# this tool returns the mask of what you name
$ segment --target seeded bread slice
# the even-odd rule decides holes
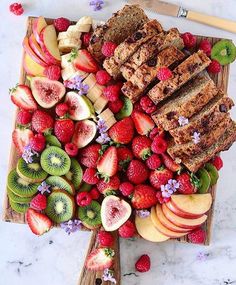
[[[157,125],[161,125],[166,131],[173,129],[179,126],[178,120],[180,116],[187,118],[191,117],[202,109],[212,98],[218,94],[218,90],[214,82],[210,78],[208,74],[205,72],[198,75],[192,80],[190,81],[176,93],[174,98],[165,104],[160,107],[152,116],[152,118]]]
[[[173,70],[173,74],[171,78],[167,80],[160,82],[151,89],[148,93],[148,95],[153,102],[157,104],[170,96],[182,86],[186,83],[192,78],[202,71],[209,65],[211,61],[201,49],[199,51],[189,56],[189,57]]]

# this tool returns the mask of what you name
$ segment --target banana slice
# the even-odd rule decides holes
[[[103,111],[106,106],[108,102],[108,101],[104,96],[100,96],[96,101],[94,104],[94,108],[97,114],[99,114]]]
[[[86,33],[90,31],[92,25],[90,24],[84,24],[82,25],[78,25],[78,31],[81,32]]]
[[[79,20],[76,24],[77,26],[81,25],[88,24],[92,25],[93,21],[92,17],[88,16],[83,16],[83,17],[79,19]]]
[[[69,39],[64,39],[59,41],[58,47],[60,51],[60,52],[65,53],[69,52],[74,48],[79,48],[77,49],[81,48],[82,43],[80,39],[68,38]]]
[[[68,80],[78,75],[83,79],[87,77],[88,75],[88,73],[78,70],[75,69],[73,65],[69,66],[65,67],[67,68],[61,70],[61,75],[64,81],[67,80]]]
[[[62,69],[66,68],[74,64],[71,63],[73,62],[67,61],[70,59],[71,55],[72,54],[68,53],[61,56],[61,65]]]
[[[117,122],[114,116],[111,116],[113,117],[109,117],[111,118],[107,121],[105,123],[107,127],[108,130],[110,128]]]
[[[110,109],[108,108],[106,108],[103,112],[98,115],[99,120],[100,119],[102,119],[106,122],[107,121],[112,117],[114,117],[114,116]]]
[[[105,87],[100,85],[96,83],[89,91],[87,95],[87,96],[90,100],[90,102],[91,100],[94,104],[96,100],[102,95],[103,91],[103,90]]]
[[[88,74],[90,75],[85,79],[83,83],[89,86],[89,90],[88,92],[93,88],[96,83],[96,79],[95,75],[91,73],[92,74]]]
[[[68,35],[66,31],[64,32],[59,32],[58,35],[57,39],[58,41],[61,40],[69,38],[68,37]]]

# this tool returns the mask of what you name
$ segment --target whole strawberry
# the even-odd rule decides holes
[[[145,164],[142,162],[138,160],[132,160],[129,165],[127,171],[127,176],[130,182],[134,183],[135,184],[140,184],[147,180],[148,178],[149,172]]]
[[[132,149],[134,156],[143,160],[146,160],[151,154],[151,148],[152,140],[145,136],[138,136],[134,138],[132,142]]]
[[[162,153],[161,156],[163,162],[165,166],[165,167],[174,172],[176,172],[180,170],[181,169],[181,165],[176,163],[168,154],[164,153]]]
[[[200,182],[198,178],[193,174],[190,174],[186,172],[185,173],[181,173],[181,174],[177,176],[176,180],[179,182],[179,186],[178,193],[185,194],[192,194],[197,192],[199,185],[200,187]]]
[[[110,137],[115,143],[126,144],[130,143],[133,138],[134,132],[134,127],[132,119],[129,117],[127,117],[116,123],[109,129],[109,135]]]
[[[56,105],[55,111],[57,115],[57,116],[62,117],[66,115],[69,110],[69,107],[67,103],[60,103]]]
[[[60,119],[55,122],[54,129],[54,133],[56,137],[57,137],[59,141],[63,143],[67,143],[70,142],[72,137],[74,133],[74,122],[70,119]]]
[[[156,188],[156,189],[160,189],[161,187],[161,185],[163,185],[167,184],[168,180],[172,178],[173,176],[173,172],[166,168],[162,167],[158,168],[159,169],[154,170],[150,173],[149,180],[152,186]]]
[[[119,171],[122,170],[126,170],[129,164],[129,163],[133,158],[133,154],[129,148],[124,146],[125,147],[121,147],[117,148],[118,163],[118,167]]]
[[[98,200],[100,196],[100,192],[98,191],[97,187],[93,187],[90,191],[89,193],[93,201],[94,200]]]
[[[101,149],[101,145],[96,143],[94,144],[92,144],[80,150],[79,157],[79,162],[83,165],[87,167],[89,167],[96,168],[98,159],[99,159],[100,155],[99,153]]]
[[[132,183],[128,182],[124,182],[120,184],[119,189],[123,196],[127,197],[129,196],[133,193],[134,189],[134,185]]]
[[[112,111],[112,113],[116,114],[117,113],[121,110],[124,104],[124,103],[121,99],[117,99],[117,100],[113,102],[109,102],[108,104],[108,108]]]
[[[32,127],[36,132],[41,133],[46,133],[50,131],[53,127],[54,121],[52,117],[47,113],[44,111],[40,110],[36,110],[33,114],[32,119]]]
[[[150,270],[151,263],[150,258],[147,254],[143,255],[139,258],[135,264],[135,267],[137,271],[142,272],[146,272]]]
[[[100,246],[103,247],[109,247],[113,246],[114,242],[114,238],[110,232],[107,232],[102,230],[98,232],[97,238]]]
[[[146,160],[146,164],[149,169],[154,170],[160,167],[162,163],[159,155],[155,154],[153,154]]]
[[[220,156],[216,156],[211,162],[216,168],[218,171],[223,167],[223,162]]]
[[[144,209],[149,208],[155,205],[158,201],[156,194],[157,191],[152,187],[148,185],[142,184],[135,186],[133,194],[131,201],[133,208],[138,209]]]
[[[41,194],[37,194],[31,201],[30,203],[30,207],[34,209],[34,210],[41,211],[45,209],[46,209],[47,204],[47,200],[46,196],[45,196]]]
[[[135,235],[136,231],[136,229],[134,223],[129,220],[125,222],[118,230],[119,236],[123,238],[131,238]]]
[[[88,184],[93,185],[98,183],[99,181],[98,175],[97,174],[97,170],[94,168],[87,168],[84,172],[83,177],[83,181],[87,183]]]
[[[37,152],[41,152],[45,149],[46,145],[46,140],[44,136],[41,133],[39,134],[34,135],[34,137],[30,139],[30,140],[29,144],[32,149]]]
[[[17,114],[16,120],[17,124],[22,125],[20,126],[25,126],[29,124],[31,122],[32,118],[32,113],[26,110],[20,110]]]
[[[120,179],[115,175],[110,178],[108,182],[107,182],[102,179],[97,183],[97,187],[100,193],[104,194],[105,195],[111,194],[113,191],[117,191],[119,189],[120,183]]]

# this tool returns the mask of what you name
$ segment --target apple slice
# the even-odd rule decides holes
[[[157,204],[156,207],[156,214],[158,219],[161,223],[164,226],[168,229],[174,232],[179,233],[186,233],[192,230],[190,229],[192,228],[185,228],[178,226],[170,221],[171,220],[167,219],[163,212],[162,208],[160,204]]]
[[[40,34],[43,28],[47,26],[47,24],[44,18],[44,17],[41,16],[33,20],[33,25],[32,27],[34,36],[38,43],[40,43]]]
[[[23,66],[27,74],[31,76],[44,76],[45,67],[44,67],[40,65],[36,62],[26,53],[25,54],[23,60]]]
[[[136,214],[135,221],[136,228],[140,236],[149,241],[154,242],[162,242],[167,240],[170,238],[161,233],[155,228],[150,215],[149,216],[145,218],[141,218],[137,215]]]
[[[185,230],[191,229],[191,230],[199,226],[204,223],[207,219],[207,215],[204,214],[204,215],[199,218],[195,219],[188,219],[180,217],[172,212],[165,204],[162,205],[162,210],[166,218],[167,219],[172,223],[179,227],[183,228],[187,229]]]
[[[170,238],[178,238],[183,236],[187,234],[186,231],[184,234],[183,232],[181,233],[175,232],[170,230],[163,225],[158,218],[156,212],[156,208],[154,207],[152,207],[151,212],[151,219],[156,229],[160,232],[166,236],[168,236]]]

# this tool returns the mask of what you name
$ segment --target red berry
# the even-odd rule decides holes
[[[69,119],[64,118],[66,119],[60,119],[55,122],[54,127],[54,133],[56,137],[57,137],[59,141],[63,143],[67,143],[70,142],[72,137],[74,133],[74,123],[71,119],[67,118]]]
[[[170,197],[162,197],[162,192],[161,191],[157,191],[156,196],[157,198],[159,203],[162,204],[169,202],[171,199]]]
[[[79,162],[83,165],[87,167],[89,167],[96,168],[98,159],[99,159],[100,155],[99,153],[101,149],[101,145],[96,143],[94,144],[92,144],[80,150],[79,155]]]
[[[100,193],[106,195],[113,192],[118,190],[120,185],[120,180],[118,176],[117,175],[113,175],[115,176],[110,177],[109,181],[107,182],[102,179],[97,183],[97,187]]]
[[[32,118],[32,113],[28,112],[30,111],[24,110],[20,110],[17,115],[17,116],[16,120],[17,124],[22,125],[26,125],[30,123]]]
[[[102,230],[98,232],[97,238],[100,245],[100,246],[105,247],[109,247],[113,246],[114,242],[114,239],[111,233],[110,232],[102,231]]]
[[[149,169],[154,170],[160,167],[162,163],[160,158],[159,155],[155,154],[153,154],[146,160],[146,164]]]
[[[10,12],[11,12],[16,15],[19,16],[17,15],[22,15],[24,12],[24,10],[21,3],[14,3],[10,5],[9,8]]]
[[[212,60],[210,64],[207,68],[207,71],[210,73],[216,74],[220,72],[221,71],[221,67],[220,63],[216,60]]]
[[[188,32],[185,33],[181,35],[181,36],[184,42],[184,46],[187,48],[191,48],[195,46],[197,40],[196,36],[195,36]]]
[[[152,129],[149,135],[150,139],[154,140],[154,139],[157,135],[163,138],[164,138],[165,134],[163,129],[160,127],[156,127]]]
[[[211,55],[211,49],[212,47],[210,42],[206,39],[205,39],[201,41],[199,45],[199,49],[204,51],[208,57],[209,56]]]
[[[31,201],[30,203],[30,207],[34,209],[34,210],[41,211],[45,209],[46,209],[47,204],[47,200],[46,196],[45,196],[41,194],[37,194]]]
[[[91,36],[91,34],[89,33],[84,33],[82,37],[83,45],[86,47],[88,47],[90,42]]]
[[[77,194],[76,199],[77,205],[82,207],[90,205],[90,204],[92,201],[92,199],[90,193],[86,192],[81,192]]]
[[[114,52],[117,46],[115,43],[111,42],[105,42],[102,47],[102,54],[106,57],[110,57],[114,55]]]
[[[57,31],[62,32],[67,30],[71,23],[69,19],[61,17],[54,20],[54,25]]]
[[[97,83],[101,85],[105,85],[111,80],[111,76],[109,75],[107,71],[103,70],[99,70],[96,74],[96,79]]]
[[[122,108],[124,104],[124,102],[120,99],[117,100],[113,102],[109,102],[108,104],[108,108],[115,114],[119,112]]]
[[[212,161],[211,163],[215,166],[218,171],[223,167],[223,162],[220,156],[216,156]]]
[[[107,99],[109,101],[113,102],[117,100],[118,100],[120,93],[120,89],[121,89],[119,85],[115,84],[117,85],[112,85],[108,86],[103,90],[103,94]]]
[[[192,194],[196,193],[197,190],[199,185],[199,181],[195,176],[191,175],[190,175],[186,172],[184,173],[182,173],[176,177],[176,179],[179,183],[178,193],[183,194]]]
[[[32,149],[37,152],[41,152],[45,149],[46,145],[46,141],[45,137],[41,134],[36,134],[32,139],[31,137],[29,144]]]
[[[53,127],[54,123],[54,121],[51,115],[50,115],[46,112],[41,110],[37,110],[33,113],[32,120],[32,127],[36,132],[41,133],[46,133],[50,131]]]
[[[129,220],[125,222],[118,230],[119,236],[123,238],[129,238],[133,237],[136,231],[135,225]]]
[[[140,102],[141,101],[137,102],[133,105],[133,111],[138,111],[142,112],[143,110],[142,106],[141,106]]]
[[[166,141],[161,137],[160,136],[156,136],[153,141],[151,146],[151,150],[155,153],[157,154],[161,154],[165,152],[166,152],[167,148],[167,146],[168,146]]]
[[[140,136],[140,135],[133,138],[132,145],[132,149],[134,156],[143,160],[146,160],[151,154],[151,146],[152,142],[151,139],[146,136]]]
[[[157,76],[158,80],[163,81],[167,80],[172,77],[172,72],[169,68],[165,67],[160,67],[162,68],[159,68],[157,72]]]
[[[119,147],[118,149],[117,147],[118,164],[118,168],[121,172],[121,170],[126,170],[130,161],[133,159],[133,154],[129,148],[127,147]]]
[[[59,66],[55,65],[53,65],[46,67],[46,68],[44,72],[44,76],[45,74],[47,78],[51,80],[59,80],[61,76],[61,70]]]
[[[199,244],[203,244],[205,242],[206,238],[206,233],[203,229],[199,228],[194,230],[188,234],[188,238],[191,243]]]
[[[134,183],[135,184],[140,184],[144,182],[148,178],[149,172],[145,164],[142,162],[138,160],[132,160],[129,165],[127,171],[127,176],[130,182]]]
[[[65,150],[69,156],[73,157],[77,156],[78,152],[78,147],[73,143],[67,143],[65,146]]]
[[[88,184],[93,185],[98,183],[99,181],[99,179],[97,175],[97,170],[94,168],[87,168],[84,173],[83,176],[83,181],[87,183]]]
[[[140,100],[140,104],[143,110],[144,111],[148,114],[150,114],[156,111],[157,107],[156,106],[151,99],[147,96],[143,96]]]
[[[62,117],[66,115],[66,114],[69,110],[69,106],[65,103],[60,103],[56,105],[55,111],[57,115],[57,116]]]
[[[156,189],[160,189],[162,185],[166,185],[170,178],[171,180],[173,176],[173,172],[166,168],[162,167],[161,167],[155,170],[151,171],[149,178],[149,180],[152,186],[156,188]]]
[[[134,189],[134,185],[129,182],[124,182],[120,184],[119,189],[123,196],[129,196],[133,193]]]
[[[137,261],[135,264],[135,267],[137,271],[142,272],[146,272],[150,270],[151,263],[150,258],[148,255],[142,255]]]
[[[91,192],[89,192],[92,198],[92,200],[96,200],[100,197],[100,193],[96,187],[94,187],[89,191]]]

